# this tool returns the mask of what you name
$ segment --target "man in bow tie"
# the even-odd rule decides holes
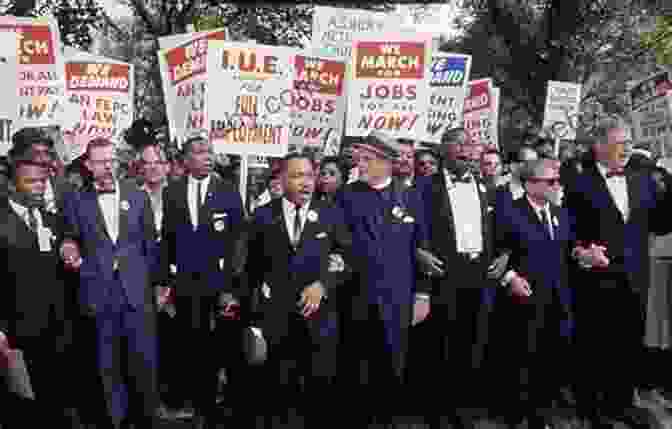
[[[442,415],[448,403],[455,407],[449,411],[452,423],[464,428],[473,427],[474,419],[469,410],[482,405],[474,403],[483,396],[478,394],[484,382],[482,369],[487,341],[488,319],[494,301],[495,280],[505,272],[506,256],[494,260],[492,226],[492,213],[486,188],[477,174],[481,150],[480,145],[472,144],[466,131],[461,128],[448,131],[443,137],[440,149],[442,167],[437,175],[418,181],[417,187],[421,195],[428,232],[429,246],[418,250],[419,262],[427,277],[426,295],[420,297],[431,302],[432,341],[439,353],[434,355],[433,378],[441,389],[450,386],[450,401],[441,396],[427,411],[433,415],[432,425],[443,428]]]
[[[583,416],[599,427],[609,425],[611,420],[620,420],[634,426],[643,426],[639,410],[633,408],[634,387],[643,382],[642,369],[648,365],[643,360],[644,319],[649,278],[649,239],[651,233],[661,234],[670,232],[672,225],[668,220],[671,197],[656,198],[656,185],[651,175],[624,170],[632,152],[632,134],[630,125],[623,118],[610,118],[597,125],[592,149],[595,161],[570,180],[566,187],[566,206],[575,222],[577,243],[573,255],[581,269],[573,283],[579,285],[576,289],[576,338],[580,357],[577,376],[579,405]]]
[[[118,162],[113,141],[97,137],[88,144],[85,164],[94,181],[89,188],[66,199],[64,206],[64,239],[59,250],[67,268],[79,272],[79,306],[81,314],[77,328],[77,343],[83,374],[81,379],[102,381],[81,390],[86,393],[86,405],[82,407],[83,419],[105,428],[127,427],[132,424],[142,427],[153,428],[157,403],[155,376],[156,361],[155,313],[151,271],[159,254],[156,247],[154,218],[148,196],[131,183],[119,183],[117,173]],[[92,366],[98,374],[89,374],[85,369]]]

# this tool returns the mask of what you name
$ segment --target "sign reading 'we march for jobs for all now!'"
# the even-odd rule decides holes
[[[354,42],[352,56],[349,68],[347,123],[347,136],[365,136],[375,129],[385,132],[392,137],[414,139],[425,132],[427,125],[427,109],[430,96],[429,79],[429,65],[432,39],[431,35],[416,33],[396,33],[379,35],[363,38]]]

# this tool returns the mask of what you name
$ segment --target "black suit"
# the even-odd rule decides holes
[[[157,282],[169,284],[175,276],[176,315],[174,335],[180,340],[180,359],[187,369],[180,372],[182,392],[193,401],[194,408],[200,416],[211,417],[214,412],[218,370],[223,367],[227,369],[227,402],[235,407],[240,394],[239,385],[243,363],[241,332],[246,323],[243,316],[240,320],[224,320],[213,329],[214,319],[217,312],[217,300],[221,293],[229,293],[239,300],[246,300],[245,288],[240,287],[240,282],[234,282],[234,272],[240,271],[238,264],[244,229],[244,212],[240,195],[231,185],[212,174],[205,197],[198,214],[199,225],[194,229],[190,218],[188,194],[188,176],[171,183],[163,190],[164,212],[161,235],[161,262]],[[178,271],[171,276],[171,265]]]
[[[487,269],[493,258],[492,210],[485,185],[477,178],[473,178],[480,205],[483,251],[477,256],[458,252],[453,212],[445,174],[441,171],[418,186],[422,196],[430,240],[429,251],[443,261],[445,274],[426,283],[424,289],[431,294],[431,320],[435,361],[435,378],[440,389],[448,388],[453,397],[450,401],[458,410],[471,408],[479,404],[475,404],[483,375],[482,369],[488,336],[489,315],[492,308],[492,296],[495,284],[487,279]],[[434,412],[441,413],[445,408],[446,400],[442,397],[435,406]]]
[[[338,321],[336,307],[338,293],[336,289],[337,275],[328,271],[330,253],[342,253],[350,242],[338,210],[324,202],[311,201],[299,242],[295,247],[290,240],[283,211],[283,199],[278,199],[256,210],[250,240],[247,269],[251,287],[258,289],[265,283],[269,286],[271,297],[261,303],[261,326],[269,345],[269,354],[267,382],[271,383],[267,404],[275,404],[277,412],[285,412],[287,408],[295,407],[319,424],[327,416],[328,408],[333,405],[332,386],[336,368],[335,356],[338,339]],[[299,312],[298,302],[302,289],[319,280],[326,289],[327,300],[323,301],[318,312],[306,320]],[[306,396],[303,400],[297,396],[299,374],[305,376]]]
[[[34,390],[38,401],[31,414],[15,416],[10,413],[16,409],[4,406],[0,417],[3,425],[22,427],[37,426],[29,424],[31,417],[46,418],[57,424],[65,424],[63,410],[67,404],[68,393],[65,385],[67,372],[64,351],[70,340],[70,321],[66,314],[64,281],[56,241],[52,241],[52,251],[40,252],[37,236],[16,213],[6,197],[0,200],[0,252],[2,285],[0,289],[0,330],[7,335],[12,346],[24,351]],[[55,215],[42,211],[43,226],[50,228],[55,235],[58,231],[59,223]]]
[[[632,403],[633,387],[641,381],[641,373],[645,307],[649,277],[649,233],[669,233],[672,225],[665,217],[669,215],[670,196],[660,199],[656,195],[655,183],[649,175],[627,172],[625,178],[627,186],[629,215],[625,222],[611,195],[606,180],[593,163],[568,184],[566,191],[566,206],[575,220],[577,240],[584,244],[597,243],[605,246],[610,263],[608,268],[603,270],[585,270],[578,272],[573,283],[581,286],[576,288],[577,343],[581,351],[579,362],[583,371],[578,371],[580,390],[580,401],[589,417],[593,417],[600,407],[606,414],[617,417]],[[597,403],[599,392],[606,392],[605,402]]]

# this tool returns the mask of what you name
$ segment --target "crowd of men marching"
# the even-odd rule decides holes
[[[114,143],[102,138],[91,140],[78,172],[64,171],[53,154],[53,140],[40,129],[22,129],[14,135],[0,207],[0,278],[0,342],[5,344],[2,356],[13,356],[8,350],[22,350],[36,399],[27,401],[9,390],[0,395],[2,428],[35,427],[45,420],[56,427],[74,427],[75,416],[86,428],[155,427],[158,418],[190,418],[194,428],[208,428],[227,417],[235,428],[286,421],[291,408],[304,417],[308,426],[385,427],[397,415],[421,415],[431,427],[473,428],[483,408],[513,427],[526,419],[529,428],[544,428],[553,423],[554,406],[571,403],[580,417],[595,428],[609,427],[616,421],[644,427],[633,401],[634,393],[671,387],[643,341],[649,274],[650,235],[671,233],[672,177],[646,156],[634,152],[629,124],[613,118],[598,125],[585,153],[556,157],[551,143],[541,140],[536,145],[520,144],[503,174],[503,155],[471,141],[464,129],[449,130],[439,145],[423,150],[376,132],[346,148],[342,156],[317,160],[297,152],[273,163],[265,182],[266,192],[251,204],[244,204],[237,189],[236,169],[215,172],[213,149],[206,136],[196,134],[184,141],[181,160],[167,159],[159,146],[148,140],[137,153],[137,177],[120,177]],[[226,376],[222,401],[233,413],[224,417],[217,403],[222,371]],[[251,358],[264,345],[266,359]]]

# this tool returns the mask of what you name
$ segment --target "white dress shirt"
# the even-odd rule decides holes
[[[550,209],[550,203],[545,203],[542,207],[533,201],[528,197],[528,201],[540,221],[548,231],[552,239],[556,238],[555,237],[555,225],[553,224],[553,220]],[[547,218],[550,223],[550,231],[546,221]],[[546,218],[543,216],[545,211]]]
[[[600,173],[604,178],[612,198],[615,204],[621,213],[625,222],[627,222],[629,215],[629,208],[627,182],[625,176],[614,176],[607,179],[608,168],[598,162],[597,166]]]
[[[50,179],[46,179],[46,186],[44,194],[45,208],[48,212],[54,213],[57,211],[56,202],[56,198],[54,189]]]
[[[200,221],[198,217],[199,213],[199,206],[204,204],[211,176],[208,176],[200,181],[201,182],[201,186],[200,205],[198,202],[197,197],[198,183],[199,181],[190,175],[188,178],[188,204],[191,221],[194,231],[198,226]]]
[[[14,211],[26,224],[31,229],[28,212],[28,208],[22,205],[21,205],[10,199],[9,201],[10,205]],[[38,230],[43,227],[43,222],[42,217],[40,212],[37,208],[33,208],[33,213],[37,221]]]
[[[283,197],[282,202],[283,209],[286,226],[288,232],[289,238],[292,243],[298,243],[300,239],[300,233],[297,237],[297,231],[294,231],[294,224],[297,213],[300,217],[301,223],[301,232],[304,229],[308,210],[310,205],[310,201],[307,202],[297,211],[296,205]]]
[[[118,182],[115,186],[115,191],[108,193],[102,193],[98,195],[98,202],[102,212],[108,234],[114,243],[117,243],[119,228],[119,212],[120,206],[119,185]]]
[[[452,210],[457,249],[458,253],[481,253],[483,249],[482,220],[481,202],[477,182],[472,178],[471,183],[453,182],[448,171],[444,170],[449,198]]]

